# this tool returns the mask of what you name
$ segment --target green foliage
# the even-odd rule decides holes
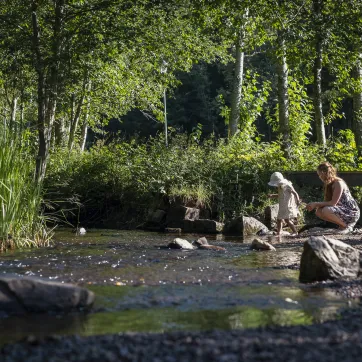
[[[103,218],[112,213],[116,213],[124,222],[136,223],[145,220],[149,208],[158,203],[163,198],[169,201],[182,200],[185,204],[189,204],[212,208],[221,221],[240,214],[258,214],[266,202],[265,195],[268,191],[267,181],[273,171],[314,170],[325,157],[322,151],[316,147],[304,144],[294,151],[296,156],[292,163],[284,157],[280,143],[276,142],[267,143],[251,139],[247,133],[239,133],[227,142],[223,139],[217,140],[213,137],[201,140],[201,128],[197,127],[192,134],[178,134],[170,129],[169,146],[165,146],[163,133],[145,142],[133,140],[129,142],[119,141],[106,145],[99,143],[83,154],[76,151],[70,153],[64,150],[59,150],[52,155],[46,180],[47,198],[61,197],[68,200],[77,197],[84,207],[82,214],[83,221],[90,223]]]
[[[326,157],[338,170],[343,171],[349,171],[361,169],[361,164],[358,164],[358,154],[355,141],[354,135],[352,131],[347,129],[339,131],[336,137],[329,140],[329,146],[326,152]]]
[[[358,158],[352,132],[344,131],[328,141],[326,151],[309,142],[313,135],[313,108],[310,98],[317,39],[323,37],[323,109],[326,125],[341,119],[346,97],[362,90],[360,80],[352,79],[350,73],[361,55],[361,8],[358,0],[347,0],[341,3],[330,0],[318,1],[322,6],[321,12],[315,9],[317,1],[305,0],[269,2],[263,0],[183,1],[114,0],[110,1],[86,0],[32,2],[33,8],[23,0],[0,3],[0,69],[0,97],[1,121],[20,134],[26,126],[34,135],[26,140],[29,148],[37,147],[33,128],[45,133],[46,139],[60,134],[64,139],[51,144],[67,144],[67,129],[74,124],[76,137],[82,124],[105,133],[103,126],[112,118],[118,118],[132,109],[139,109],[152,120],[164,121],[162,94],[177,98],[167,112],[183,113],[179,103],[184,102],[185,115],[173,126],[187,130],[189,134],[178,134],[170,128],[170,146],[165,148],[163,134],[146,140],[119,141],[106,145],[100,142],[83,154],[56,148],[52,154],[46,186],[51,208],[61,201],[67,204],[64,209],[69,215],[78,198],[94,215],[83,215],[92,220],[119,209],[132,219],[143,219],[151,202],[163,196],[201,205],[216,206],[221,220],[234,214],[254,212],[265,202],[263,195],[270,172],[290,170],[313,170],[321,160],[328,159],[342,170],[360,169],[361,163]],[[209,133],[224,133],[223,125],[217,128],[218,114],[229,119],[229,104],[235,78],[230,63],[237,39],[241,42],[245,68],[240,111],[240,133],[227,142],[214,136],[204,139],[201,132],[209,127]],[[285,55],[289,70],[288,87],[289,117],[285,117],[285,131],[290,133],[291,148],[287,160],[283,152],[277,113],[275,66],[280,55]],[[3,211],[3,237],[9,233],[15,234],[15,210],[11,211],[20,196],[19,185],[11,178],[2,181]],[[36,116],[38,109],[43,109],[49,120],[43,125]],[[261,134],[270,124],[275,132],[269,135],[269,143]],[[183,82],[184,99],[173,90]],[[33,199],[38,200],[29,210],[40,209],[40,194]],[[31,174],[31,170],[19,166],[17,180],[21,180],[20,171]],[[180,72],[188,72],[193,83],[180,76]],[[33,28],[35,16],[40,30],[36,36]],[[17,145],[13,151],[21,155],[26,151]],[[55,122],[62,127],[53,131],[53,109]],[[203,130],[198,126],[191,131],[196,122],[203,122]],[[167,62],[167,72],[161,72],[161,65]],[[215,73],[210,73],[211,62]],[[201,100],[201,107],[194,99]]]
[[[31,155],[23,145],[25,140],[18,137],[12,133],[7,129],[0,127],[0,173],[1,177],[0,182],[0,249],[3,250],[9,247],[41,246],[48,244],[52,236],[52,232],[46,227],[44,218],[40,215],[42,198],[41,187],[33,182],[34,168],[31,159]]]

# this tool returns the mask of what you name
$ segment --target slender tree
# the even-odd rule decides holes
[[[229,116],[228,131],[229,137],[231,137],[237,133],[239,125],[240,119],[240,107],[242,94],[242,90],[244,70],[244,55],[246,35],[246,21],[247,23],[249,9],[247,7],[244,11],[242,18],[242,22],[238,31],[238,32],[235,44],[235,59],[234,74],[233,87],[231,97],[230,118]]]
[[[355,90],[353,94],[353,127],[358,154],[361,158],[362,154],[362,67],[361,63],[362,59],[362,55],[356,62],[355,66],[353,70],[353,76],[356,82]]]
[[[314,83],[313,81],[314,89],[314,117],[316,129],[317,143],[324,147],[326,146],[326,140],[324,122],[323,112],[322,95],[322,78],[323,56],[323,42],[325,39],[325,35],[323,31],[323,17],[322,12],[323,10],[324,0],[313,0],[314,19],[315,29],[315,56],[313,68]]]

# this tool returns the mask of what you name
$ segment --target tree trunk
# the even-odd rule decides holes
[[[85,95],[85,91],[87,87],[86,83],[87,83],[86,79],[83,84],[83,87],[81,96],[78,102],[77,108],[75,112],[74,113],[74,108],[72,104],[72,117],[70,126],[70,130],[68,144],[68,149],[71,150],[73,149],[75,136],[77,130],[80,117],[82,108],[83,106]]]
[[[88,127],[86,119],[85,119],[82,125],[81,133],[80,146],[81,152],[84,152],[85,148],[87,135],[88,129]]]
[[[356,146],[358,151],[358,156],[361,157],[362,155],[362,94],[361,90],[362,84],[362,69],[361,64],[362,54],[356,65],[353,71],[353,78],[358,81],[358,84],[360,89],[353,94],[353,129],[355,137]]]
[[[44,84],[45,83],[44,76],[44,70],[43,59],[40,48],[40,32],[37,13],[38,5],[36,1],[32,1],[31,12],[32,10],[32,28],[33,32],[32,37],[35,67],[37,74],[37,91],[38,113],[37,119],[38,137],[38,153],[36,161],[36,178],[38,182],[42,181],[45,175],[46,162],[48,150],[46,146],[45,125],[45,107]]]
[[[234,136],[238,131],[239,124],[240,118],[240,106],[242,95],[243,76],[244,70],[244,54],[243,47],[244,49],[245,29],[245,23],[248,16],[248,9],[246,9],[244,16],[244,22],[240,30],[239,35],[236,42],[236,60],[234,70],[234,75],[233,90],[231,96],[231,105],[229,121],[228,128],[228,133],[229,137]]]
[[[55,138],[54,142],[56,146],[61,146],[65,144],[65,137],[64,122],[64,118],[59,118],[55,120],[54,125],[54,138]]]
[[[88,83],[87,90],[87,94],[86,109],[83,122],[81,131],[80,146],[81,151],[82,153],[85,149],[86,141],[88,130],[88,121],[90,109],[90,102],[91,98],[90,94],[92,86],[91,79]]]
[[[22,101],[21,100],[20,107],[20,113],[19,126],[19,130],[18,130],[20,134],[24,129],[24,105]]]
[[[18,97],[14,96],[11,103],[11,111],[10,128],[13,129],[16,133],[16,117],[17,109]]]
[[[317,29],[315,49],[316,55],[314,61],[314,65],[313,69],[314,75],[314,117],[316,129],[317,143],[325,148],[326,144],[326,140],[324,122],[323,112],[322,107],[322,84],[321,86],[322,78],[321,74],[322,72],[322,68],[323,44],[322,46],[323,39],[320,26],[321,20],[321,12],[322,4],[323,0],[313,0],[314,10],[316,18],[316,23]]]
[[[284,36],[282,31],[278,31],[278,42],[279,52],[277,68],[278,82],[278,89],[279,131],[282,137],[282,145],[285,156],[288,158],[290,157],[290,135],[289,112],[289,107],[288,84],[288,68],[286,58],[286,53]]]
[[[58,76],[60,64],[61,36],[61,31],[63,19],[64,7],[64,0],[55,0],[55,18],[53,32],[52,55],[49,72],[46,69],[41,49],[41,34],[38,16],[38,2],[33,0],[31,5],[32,19],[32,37],[34,58],[35,68],[37,73],[38,91],[37,97],[38,105],[38,152],[36,164],[36,178],[39,183],[44,179],[45,175],[49,152],[57,102],[58,92]]]

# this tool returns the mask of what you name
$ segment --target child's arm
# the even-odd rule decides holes
[[[297,205],[298,205],[300,204],[302,200],[300,198],[298,194],[294,189],[293,187],[291,191],[291,192],[294,196],[296,200]]]
[[[278,196],[278,194],[268,194],[268,197],[273,198],[279,197]]]

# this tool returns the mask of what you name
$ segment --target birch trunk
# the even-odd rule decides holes
[[[354,69],[353,73],[353,77],[358,83],[360,89],[353,94],[353,129],[355,137],[356,147],[357,145],[358,154],[361,158],[362,154],[362,94],[361,90],[362,84],[362,69],[361,64],[362,54]]]
[[[61,38],[61,30],[62,26],[65,0],[55,0],[55,18],[53,31],[52,48],[52,56],[49,70],[47,70],[45,64],[42,52],[41,39],[41,34],[38,16],[38,2],[33,0],[31,4],[32,26],[32,36],[34,60],[37,74],[38,122],[38,153],[36,163],[36,178],[38,182],[44,180],[49,153],[57,103],[58,91],[58,79],[60,63],[60,52],[62,43]]]
[[[278,42],[279,52],[277,68],[278,82],[278,106],[279,116],[279,131],[282,137],[282,145],[285,156],[288,158],[290,157],[290,135],[289,112],[289,107],[288,84],[288,69],[286,57],[286,53],[284,36],[281,30],[278,34]]]
[[[11,103],[11,113],[10,124],[10,128],[16,131],[16,119],[17,109],[18,97],[14,96]]]
[[[86,143],[86,141],[88,130],[87,120],[85,118],[83,125],[82,123],[81,135],[80,142],[80,146],[81,152],[84,152]]]
[[[236,60],[234,70],[234,75],[233,90],[231,96],[231,105],[229,121],[228,128],[228,133],[229,137],[234,136],[238,131],[239,124],[240,120],[240,106],[242,95],[242,91],[244,68],[244,52],[245,26],[245,22],[248,16],[248,10],[245,11],[244,18],[244,22],[240,30],[236,43]]]
[[[56,119],[54,123],[54,132],[55,144],[56,146],[60,146],[64,145],[65,141],[65,135],[64,122],[64,118],[58,118],[60,119]]]
[[[326,139],[325,132],[323,111],[322,104],[322,80],[323,44],[322,46],[323,39],[320,27],[318,24],[321,20],[320,21],[321,13],[321,9],[323,1],[319,0],[313,0],[314,10],[316,18],[317,29],[315,49],[316,55],[314,62],[313,73],[314,71],[314,117],[316,129],[317,143],[325,148],[326,146]]]
[[[40,182],[42,181],[45,175],[45,169],[48,150],[46,146],[45,113],[45,103],[44,86],[45,80],[43,60],[40,48],[40,32],[37,13],[38,9],[38,5],[36,1],[32,1],[31,9],[32,13],[32,32],[33,51],[35,59],[35,66],[37,74],[37,91],[38,113],[37,117],[38,139],[38,152],[36,162],[36,179]]]
[[[76,111],[74,113],[74,108],[72,105],[72,117],[70,126],[70,130],[68,144],[68,149],[71,150],[73,149],[75,136],[78,126],[79,120],[81,115],[81,111],[83,106],[85,96],[86,82],[85,80],[84,82],[81,96],[80,98],[77,105]]]
[[[88,123],[90,108],[90,101],[91,97],[90,94],[92,86],[91,79],[88,83],[87,92],[86,110],[85,113],[81,131],[80,146],[81,151],[82,153],[85,149],[86,141],[88,130]]]

